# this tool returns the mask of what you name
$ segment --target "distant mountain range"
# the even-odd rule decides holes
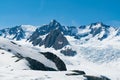
[[[47,25],[45,25],[38,27],[33,26],[29,25],[23,25],[17,26],[10,28],[8,28],[0,30],[0,36],[13,40],[17,40],[26,39],[31,42],[32,42],[33,45],[45,45],[46,47],[50,47],[55,43],[51,43],[51,45],[47,46],[49,44],[45,41],[50,41],[46,39],[51,39],[55,42],[56,41],[55,45],[56,44],[59,42],[60,43],[64,43],[61,41],[57,41],[55,40],[60,40],[60,38],[64,38],[65,39],[61,39],[65,42],[63,45],[63,46],[68,44],[70,42],[66,40],[64,36],[71,36],[75,38],[76,39],[78,39],[86,41],[93,39],[99,40],[101,41],[107,39],[112,39],[116,37],[120,36],[120,28],[116,28],[108,25],[106,25],[100,22],[89,24],[91,25],[84,26],[86,25],[77,27],[75,26],[64,26],[60,24],[60,23],[55,20],[51,20],[51,22]],[[54,39],[52,38],[50,37],[53,37],[49,35],[53,35]],[[58,37],[55,37],[56,36]]]
[[[102,22],[93,23],[89,25],[83,25],[78,27],[74,26],[65,26],[61,25],[58,21],[54,20],[50,20],[52,21],[47,25],[45,25],[38,27],[30,25],[24,25],[16,26],[11,28],[7,28],[0,30],[0,36],[11,40],[17,40],[15,41],[25,40],[33,44],[33,46],[45,46],[45,48],[55,48],[53,49],[58,50],[60,49],[63,54],[68,55],[75,55],[77,53],[76,50],[73,50],[73,47],[69,38],[67,37],[71,37],[74,38],[77,42],[75,43],[82,45],[80,44],[92,43],[96,44],[97,41],[97,44],[103,43],[104,44],[106,40],[109,44],[111,40],[117,44],[120,40],[120,28],[118,28],[103,24]],[[112,43],[111,45],[113,45]],[[69,53],[71,54],[68,54]]]
[[[7,38],[13,40],[19,40],[28,38],[33,32],[34,30],[35,32],[36,27],[35,26],[27,25],[19,25],[21,26],[16,26],[11,28],[7,28],[0,30],[0,36],[5,37],[3,38]]]

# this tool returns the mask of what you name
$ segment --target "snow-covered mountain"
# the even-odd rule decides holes
[[[60,23],[55,20],[51,20],[51,21],[48,25],[44,25],[37,28],[37,27],[30,25],[23,25],[17,26],[10,28],[8,28],[0,30],[0,36],[3,36],[5,38],[14,39],[16,40],[27,39],[31,41],[32,41],[32,39],[46,38],[45,37],[46,35],[52,31],[57,29],[62,32],[63,35],[73,36],[74,38],[83,40],[87,41],[91,39],[94,39],[101,40],[101,41],[108,38],[111,39],[109,38],[113,39],[113,37],[115,37],[120,36],[120,28],[113,27],[108,25],[106,25],[101,22],[93,23],[89,25],[84,25],[79,27],[71,26],[64,26],[60,24]]]
[[[75,69],[85,71],[89,78],[89,75],[102,75],[106,76],[112,80],[119,80],[120,71],[119,66],[120,68],[120,28],[113,27],[108,25],[106,25],[100,22],[89,24],[91,25],[78,26],[80,27],[72,26],[64,26],[55,20],[52,20],[49,24],[38,27],[27,25],[16,26],[16,27],[4,29],[0,30],[0,37],[1,35],[0,42],[0,51],[1,55],[0,56],[2,60],[0,60],[0,65],[4,65],[4,68],[7,68],[12,70],[17,69],[41,69],[39,66],[43,66],[42,69],[50,70],[61,70],[61,66],[63,70],[73,70]],[[79,75],[80,80],[86,80],[86,79],[82,74],[81,78]],[[9,61],[8,61],[3,57],[7,57]],[[60,64],[60,68],[58,64],[61,62],[63,64]],[[108,80],[106,79],[97,79],[100,80]],[[66,76],[66,72],[62,73]],[[72,75],[77,74],[72,72]],[[71,74],[67,74],[67,76],[71,75]],[[68,77],[64,79],[68,80]],[[71,78],[72,80],[75,78]],[[39,65],[38,67],[35,66]],[[92,80],[94,80],[93,77]],[[6,39],[3,38],[8,38]],[[54,73],[57,74],[59,73]],[[64,77],[63,75],[61,76]]]
[[[32,42],[33,45],[39,45],[40,46],[45,45],[45,47],[53,47],[57,50],[58,49],[64,48],[63,47],[68,44],[68,42],[66,38],[65,39],[64,34],[66,30],[65,26],[63,26],[58,22],[56,20],[52,20],[48,25],[44,25],[36,29],[36,31],[30,36],[31,37],[27,39],[31,42]]]
[[[117,36],[119,36],[120,36],[120,35],[118,35],[119,31],[119,28],[117,28],[103,24],[104,23],[97,22],[99,23],[93,23],[87,26],[82,27],[82,26],[79,27],[78,32],[78,36],[76,36],[80,39],[82,39],[89,40],[95,38],[93,39],[101,40],[101,41],[110,38],[108,39],[112,38],[111,39]]]
[[[2,37],[14,40],[19,40],[29,38],[27,37],[31,36],[31,34],[35,31],[36,27],[35,26],[27,25],[19,25],[21,26],[17,26],[10,28],[8,28],[0,30],[0,36],[2,36]]]
[[[73,26],[63,26],[58,22],[56,20],[52,20],[48,25],[44,25],[36,29],[36,31],[30,36],[31,37],[27,39],[31,41],[33,40],[34,41],[35,39],[44,38],[45,36],[46,35],[52,31],[57,29],[63,33],[63,35],[73,36],[75,39],[79,39],[82,40],[87,41],[91,39],[94,39],[102,41],[102,40],[109,39],[113,39],[115,37],[120,36],[119,33],[120,35],[120,28],[116,28],[108,25],[106,25],[100,22],[89,24],[91,25],[77,27]]]

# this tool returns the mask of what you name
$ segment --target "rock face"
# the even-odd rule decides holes
[[[29,65],[28,66],[33,70],[37,70],[50,71],[57,71],[55,69],[45,66],[44,64],[38,61],[28,57],[24,58],[28,61]]]
[[[32,34],[34,35],[30,35],[32,36],[28,39],[31,40],[32,37],[35,36],[36,36],[36,39],[39,35],[40,36],[47,34],[51,31],[57,29],[58,29],[63,32],[67,31],[66,30],[65,26],[63,26],[58,22],[56,20],[52,20],[48,25],[44,25],[36,29],[36,31]]]
[[[44,38],[46,39],[39,38],[35,39],[37,38],[33,38],[36,37],[37,35],[36,33],[32,39],[31,37],[31,40],[29,40],[33,42],[31,43],[34,45],[40,45],[38,46],[44,45],[46,49],[47,48],[48,48],[52,47],[57,50],[60,49],[69,44],[68,40],[67,40],[59,29],[55,30],[53,30]]]
[[[110,79],[104,76],[99,77],[93,76],[85,75],[83,76],[87,78],[87,80],[110,80]]]
[[[64,36],[65,31],[66,33],[66,29],[63,25],[62,27],[61,24],[55,20],[53,20],[48,24],[50,25],[45,25],[37,29],[36,30],[30,37],[30,38],[27,39],[31,42],[33,42],[31,43],[35,46],[36,45],[42,46],[43,45],[47,48],[53,47],[53,48],[57,50],[60,49],[69,44],[67,40]]]
[[[58,30],[54,30],[49,33],[46,37],[43,43],[45,46],[46,47],[52,47],[56,49],[56,50],[60,49],[69,44],[67,40],[64,36],[60,31],[61,30],[56,29]]]
[[[65,63],[58,57],[54,54],[49,52],[44,52],[46,53],[41,52],[41,54],[42,54],[48,59],[49,59],[54,62],[58,69],[58,70],[62,71],[66,71],[67,69]]]

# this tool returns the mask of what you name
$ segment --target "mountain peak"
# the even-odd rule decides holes
[[[54,19],[50,21],[52,22],[49,23],[50,26],[61,26],[59,22]]]
[[[36,30],[37,27],[32,25],[20,25],[22,29],[28,32],[32,32]]]
[[[58,22],[54,19],[50,21],[52,22],[50,23],[53,23],[56,22],[54,23]]]
[[[100,25],[101,25],[101,26],[105,24],[102,22],[94,22],[96,23],[91,23],[91,26]]]
[[[98,22],[90,24],[90,28],[101,28],[99,27],[109,28],[110,26],[105,24],[101,22]]]

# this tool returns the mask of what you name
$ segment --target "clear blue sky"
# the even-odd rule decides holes
[[[23,24],[40,25],[49,23],[51,19],[55,19],[64,25],[75,25],[75,26],[93,23],[94,22],[100,22],[98,21],[108,24],[113,25],[120,26],[120,0],[0,0],[0,27],[11,27],[17,25]]]

